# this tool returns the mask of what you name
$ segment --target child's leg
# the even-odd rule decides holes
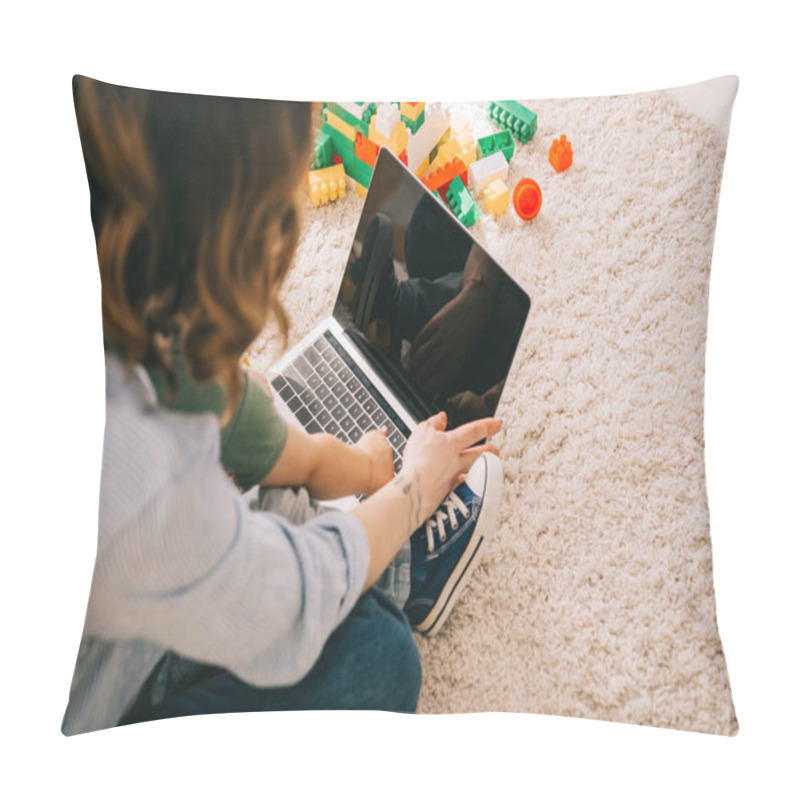
[[[276,688],[259,688],[243,682],[231,673],[217,667],[198,665],[196,670],[158,698],[153,697],[153,677],[148,681],[134,704],[119,724],[190,715],[252,711],[352,709],[382,710],[412,713],[416,710],[422,675],[419,654],[407,620],[400,610],[378,591],[369,590],[358,602],[351,613],[330,637],[312,670],[295,686]]]

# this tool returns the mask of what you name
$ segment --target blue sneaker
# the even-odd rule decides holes
[[[482,554],[481,545],[494,529],[502,490],[502,467],[499,457],[485,452],[474,463],[465,480],[455,488],[431,518],[411,536],[411,590],[403,610],[413,627],[425,636],[436,635],[448,617]]]

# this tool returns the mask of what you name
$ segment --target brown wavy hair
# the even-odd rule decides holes
[[[91,194],[91,208],[101,278],[103,327],[105,346],[118,352],[129,365],[140,363],[161,369],[174,389],[168,350],[178,336],[190,376],[200,384],[217,378],[226,390],[231,410],[242,389],[241,356],[273,316],[286,347],[289,321],[277,295],[292,260],[299,233],[299,185],[307,171],[313,133],[311,103],[212,97],[131,89],[74,76],[72,90]]]

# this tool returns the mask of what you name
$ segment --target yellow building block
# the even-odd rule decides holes
[[[470,131],[467,129],[457,132],[451,128],[453,132],[449,139],[439,146],[436,157],[431,164],[431,169],[436,169],[444,166],[455,158],[459,158],[467,167],[476,160],[476,149],[475,142]]]
[[[493,181],[486,189],[483,196],[484,203],[487,211],[494,216],[499,216],[503,214],[508,210],[510,199],[510,192],[508,187],[503,180],[498,178]]]
[[[375,117],[370,122],[368,138],[380,147],[383,146],[391,150],[394,154],[399,156],[407,146],[408,142],[408,128],[400,121],[393,130],[390,138],[385,137],[376,128]]]
[[[355,141],[356,133],[355,128],[342,120],[334,113],[329,109],[327,113],[326,121],[329,125],[349,138],[350,140]]]
[[[343,163],[319,170],[311,171],[309,175],[309,196],[313,206],[317,207],[345,196],[346,189],[345,173]]]
[[[418,168],[415,173],[417,177],[422,177],[428,169],[430,165],[430,158],[431,157],[427,156],[422,163]]]
[[[414,121],[418,118],[423,111],[425,106],[424,102],[418,102],[413,104],[408,102],[401,102],[400,107],[401,115],[406,117],[408,119]]]
[[[367,196],[368,189],[359,183],[355,181],[355,192],[359,197],[364,198]]]

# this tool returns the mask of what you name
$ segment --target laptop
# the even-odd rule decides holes
[[[443,409],[448,413],[448,429],[495,413],[530,307],[530,298],[460,223],[438,195],[433,193],[387,148],[380,150],[332,314],[320,322],[304,339],[287,351],[268,373],[276,405],[288,420],[310,433],[324,431],[353,444],[368,430],[386,426],[396,471],[401,467],[405,444],[416,424]],[[325,503],[346,511],[361,498],[351,497]]]

